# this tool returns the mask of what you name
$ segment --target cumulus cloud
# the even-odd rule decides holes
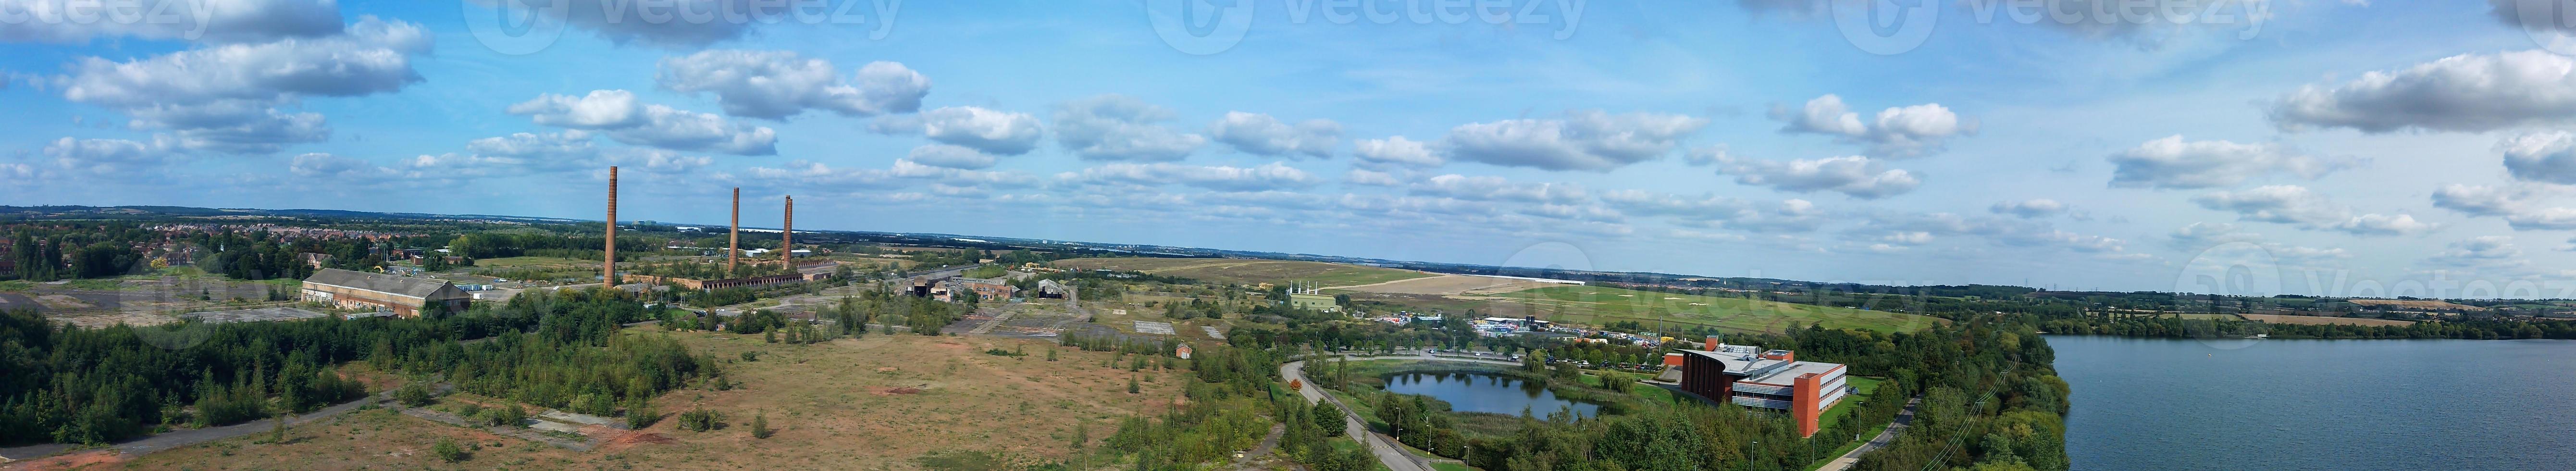
[[[1564,183],[1542,183],[1514,182],[1498,176],[1467,176],[1455,174],[1447,174],[1428,178],[1411,186],[1409,192],[1418,195],[1444,197],[1475,201],[1503,201],[1538,204],[1567,204],[1585,201],[1589,198],[1587,190],[1579,185]]]
[[[1610,114],[1597,111],[1570,111],[1559,119],[1518,119],[1460,125],[1452,129],[1445,139],[1452,158],[1494,165],[1559,170],[1605,171],[1663,156],[1678,145],[1679,140],[1703,128],[1709,120],[1684,115],[1651,113]]]
[[[1671,217],[1676,224],[1699,227],[1713,227],[1759,233],[1788,233],[1813,231],[1828,221],[1826,214],[1811,202],[1800,199],[1789,199],[1778,201],[1763,201],[1710,195],[1688,196],[1640,190],[1619,190],[1603,193],[1599,199],[1605,204],[1632,214]]]
[[[2394,71],[2373,71],[2338,86],[2306,85],[2277,99],[2269,108],[2270,119],[2287,130],[2342,127],[2375,134],[2408,129],[2435,131],[2480,132],[2537,124],[2565,122],[2576,117],[2576,59],[2544,51],[2531,50],[2493,54],[2462,54]]]
[[[2236,225],[2225,223],[2195,222],[2178,228],[2168,235],[2169,244],[2179,250],[2203,250],[2217,245],[2235,242],[2256,242],[2262,240],[2259,234],[2239,232]]]
[[[1393,136],[1382,139],[1362,139],[1354,141],[1352,153],[1361,166],[1379,169],[1408,168],[1434,168],[1445,164],[1445,160],[1424,143],[1410,140],[1402,136]]]
[[[1343,179],[1346,184],[1369,186],[1384,186],[1389,187],[1402,185],[1403,181],[1392,174],[1355,168],[1347,171]]]
[[[178,157],[169,142],[158,140],[151,142],[117,139],[79,139],[64,136],[43,147],[42,155],[54,160],[58,168],[104,176],[131,174],[164,166]]]
[[[220,44],[123,62],[91,57],[78,58],[55,81],[66,99],[119,110],[133,118],[129,127],[174,131],[181,147],[239,153],[274,152],[285,145],[326,140],[330,132],[321,114],[279,111],[278,107],[309,97],[350,97],[392,92],[422,80],[410,65],[412,56],[429,53],[431,36],[415,24],[386,21],[366,16],[334,35],[314,37],[288,37],[269,42]]]
[[[2481,236],[2447,244],[2448,249],[2424,260],[2426,265],[2450,268],[2516,268],[2527,264],[2522,252],[2508,236]]]
[[[931,144],[913,148],[906,158],[910,161],[929,166],[971,170],[978,170],[994,166],[997,162],[997,158],[968,147],[944,144]]]
[[[596,90],[580,97],[547,93],[532,100],[512,105],[505,110],[510,114],[528,116],[536,123],[573,129],[598,131],[615,141],[679,151],[717,152],[741,155],[775,155],[775,131],[768,127],[748,126],[728,121],[714,114],[685,111],[658,104],[643,104],[631,92],[624,90]]]
[[[467,143],[466,150],[482,155],[529,159],[554,159],[589,157],[597,151],[590,133],[579,130],[566,130],[554,133],[515,133],[510,135],[475,139]]]
[[[1292,125],[1286,124],[1269,115],[1236,111],[1230,111],[1209,125],[1206,135],[1241,152],[1261,156],[1301,156],[1319,158],[1329,157],[1342,131],[1342,125],[1331,120],[1311,119]]]
[[[2418,221],[2409,215],[2355,214],[2351,208],[2334,202],[2302,186],[2292,185],[2268,185],[2241,191],[2219,191],[2196,196],[2193,202],[2207,209],[2235,212],[2241,220],[2288,224],[2316,230],[2332,230],[2367,236],[2389,236],[2421,233],[2436,229],[2435,225]]]
[[[2146,142],[2136,148],[2111,155],[2108,159],[2116,167],[2109,186],[2169,189],[2184,189],[2234,186],[2251,177],[2280,173],[2288,173],[2311,179],[2351,166],[2351,162],[2304,155],[2277,144],[2244,144],[2221,140],[2186,141],[2180,134]]]
[[[1836,136],[1846,141],[1869,145],[1871,156],[1886,157],[1906,157],[1938,152],[1950,137],[1976,133],[1976,122],[1962,120],[1957,114],[1937,103],[1888,108],[1881,111],[1868,123],[1864,123],[1859,114],[1850,111],[1838,95],[1829,94],[1811,100],[1796,108],[1778,104],[1771,110],[1770,117],[1787,124],[1780,130],[1785,133],[1806,133]]]
[[[2557,184],[2576,184],[2576,135],[2565,131],[2550,131],[2524,134],[2504,139],[2498,145],[2498,149],[2503,155],[2503,162],[2510,175],[2517,179],[2528,181]]]
[[[1256,167],[1244,168],[1229,166],[1200,166],[1166,163],[1115,163],[1057,175],[1059,180],[1081,183],[1114,183],[1143,186],[1178,184],[1219,191],[1244,192],[1291,189],[1314,186],[1319,180],[1307,172],[1275,162]]]
[[[915,112],[932,85],[929,79],[899,63],[879,61],[864,65],[849,81],[839,77],[830,60],[805,58],[792,51],[708,50],[686,56],[663,58],[655,80],[660,87],[683,93],[710,92],[718,97],[719,104],[726,115],[777,120],[811,109],[831,111],[844,116],[860,117]]]
[[[881,119],[871,123],[871,128],[881,133],[898,134],[919,134],[937,142],[971,148],[988,154],[1003,155],[1022,155],[1034,149],[1043,134],[1042,126],[1036,117],[1027,113],[1002,111],[970,106],[944,107],[922,112],[915,118]]]
[[[2068,210],[2066,204],[2050,199],[2043,198],[2030,200],[1997,202],[1989,207],[1989,211],[1998,214],[2004,214],[2024,218],[2042,218],[2064,213]]]
[[[2014,218],[1967,215],[1943,212],[1933,213],[1880,212],[1868,215],[1865,226],[1855,229],[1856,233],[1873,236],[1917,232],[1926,234],[1925,238],[1949,236],[1978,237],[1998,245],[2014,247],[2052,247],[2076,252],[2123,258],[2136,258],[2125,253],[2125,241],[2115,238],[2075,233],[2056,229],[2044,222]]]
[[[797,10],[786,6],[799,3],[761,0],[669,0],[654,2],[637,2],[629,0],[569,0],[521,3],[515,0],[468,0],[474,4],[488,8],[528,9],[525,5],[554,8],[561,16],[561,21],[573,27],[594,31],[601,38],[617,44],[636,44],[674,49],[691,50],[748,36],[754,26],[796,21]]]
[[[1787,162],[1725,159],[1718,166],[1718,174],[1737,176],[1737,183],[1769,187],[1782,191],[1805,193],[1820,191],[1831,191],[1862,199],[1878,199],[1911,192],[1921,181],[1909,171],[1898,169],[1886,169],[1880,161],[1865,156],[1843,156],[1818,159],[1800,159]]]
[[[2431,197],[2433,205],[2474,216],[2498,216],[2519,212],[2528,201],[2537,196],[2537,192],[2527,187],[2510,186],[2448,184],[2435,189]]]
[[[1058,142],[1087,160],[1165,162],[1181,160],[1205,144],[1207,140],[1204,136],[1179,132],[1155,123],[1173,119],[1172,110],[1123,95],[1107,94],[1060,104],[1052,115]]]
[[[290,172],[298,176],[313,178],[341,178],[361,176],[379,168],[363,160],[324,153],[305,153],[291,159]]]
[[[163,40],[189,40],[220,43],[261,42],[283,39],[321,37],[340,32],[344,23],[335,0],[200,0],[142,4],[145,8],[130,10],[103,7],[118,4],[79,0],[0,0],[0,11],[27,15],[0,28],[0,42],[33,42],[80,43],[102,38],[133,38]]]

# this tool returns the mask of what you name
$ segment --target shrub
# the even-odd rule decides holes
[[[770,429],[765,419],[765,413],[756,413],[755,417],[751,424],[751,435],[755,438],[764,439],[774,435],[774,430]]]
[[[630,400],[626,408],[626,420],[630,427],[636,429],[643,429],[658,421],[659,417],[658,410],[647,400],[643,398],[635,398]]]
[[[439,438],[435,443],[432,450],[434,454],[443,460],[451,463],[460,462],[470,458],[467,451],[450,438]]]
[[[396,400],[409,407],[418,407],[427,405],[436,400],[430,390],[420,382],[412,382],[398,389],[394,395]]]
[[[700,408],[684,412],[679,415],[679,428],[690,431],[703,432],[719,428],[722,423],[722,414],[715,411]]]

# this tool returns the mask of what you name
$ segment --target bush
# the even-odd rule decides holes
[[[398,389],[394,395],[396,400],[409,407],[418,407],[427,405],[433,402],[435,398],[430,390],[420,382],[412,382]]]
[[[658,421],[659,417],[658,411],[648,400],[641,398],[636,398],[631,400],[626,407],[626,420],[630,427],[636,429],[643,429]]]
[[[443,460],[452,463],[464,461],[470,458],[469,453],[450,438],[439,438],[435,443],[432,450],[434,454]]]
[[[1345,434],[1347,426],[1346,415],[1339,408],[1326,403],[1319,403],[1309,411],[1312,420],[1325,437],[1341,436]]]
[[[679,415],[679,428],[690,431],[703,432],[722,427],[722,414],[715,411],[700,408],[684,412]]]
[[[755,418],[751,424],[751,435],[755,438],[764,439],[774,435],[774,430],[770,429],[765,419],[765,413],[756,413]]]

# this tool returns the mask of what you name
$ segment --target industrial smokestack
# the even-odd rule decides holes
[[[615,287],[616,281],[615,276],[617,221],[618,167],[610,166],[607,204],[603,275],[603,285]]]
[[[728,249],[728,272],[732,272],[737,269],[739,254],[739,213],[740,187],[733,187],[733,193],[731,227]]]
[[[792,238],[793,204],[792,196],[786,196],[785,205],[782,236],[781,259],[788,269],[792,270],[796,267],[792,259]]]

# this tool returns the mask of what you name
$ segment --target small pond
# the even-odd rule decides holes
[[[1562,399],[1545,388],[1518,378],[1487,373],[1459,372],[1407,372],[1386,376],[1386,390],[1397,393],[1424,395],[1450,403],[1453,411],[1520,415],[1525,409],[1534,416],[1543,417],[1561,409],[1570,409],[1579,417],[1593,417],[1600,408],[1599,404]]]

